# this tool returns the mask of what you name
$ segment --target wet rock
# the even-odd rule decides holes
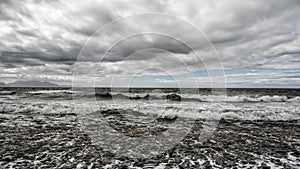
[[[108,92],[104,92],[102,93],[96,93],[95,96],[99,98],[107,99],[111,99],[112,97],[112,95]]]
[[[9,162],[13,161],[13,156],[9,155],[7,156],[5,156],[1,159],[4,161]]]
[[[203,165],[205,169],[209,169],[212,168],[212,167],[209,162],[210,161],[207,161],[203,163]]]
[[[181,97],[179,95],[175,94],[170,94],[166,96],[166,99],[176,101],[181,101]]]
[[[128,169],[128,166],[124,165],[123,165],[119,168],[122,169]]]
[[[135,161],[134,166],[140,167],[143,167],[145,165],[141,162],[136,162]]]
[[[266,165],[265,163],[262,163],[261,166],[262,169],[271,169],[271,167]]]
[[[295,156],[300,158],[300,152],[298,151],[294,151],[296,152],[291,153],[291,155]]]
[[[248,163],[252,165],[255,165],[257,163],[254,161],[249,161]]]

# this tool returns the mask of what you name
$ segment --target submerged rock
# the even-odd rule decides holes
[[[108,92],[104,92],[102,93],[96,93],[95,96],[98,97],[107,99],[111,99],[112,97],[112,95]]]
[[[181,101],[181,96],[180,96],[176,94],[170,94],[166,96],[166,100],[167,99],[175,101]]]

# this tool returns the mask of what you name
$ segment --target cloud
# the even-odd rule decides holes
[[[89,67],[94,69],[104,55],[99,71],[92,70],[96,73],[102,72],[99,76],[106,76],[112,73],[122,74],[128,74],[139,71],[146,75],[160,75],[170,71],[175,75],[205,70],[205,68],[221,70],[219,60],[216,56],[210,43],[206,38],[206,35],[217,50],[225,69],[240,69],[250,67],[258,68],[291,69],[299,67],[300,44],[300,4],[298,0],[275,0],[271,1],[265,0],[254,1],[222,0],[205,0],[201,1],[193,0],[188,2],[176,0],[163,0],[152,2],[145,0],[124,1],[120,0],[105,1],[101,0],[80,0],[75,2],[63,0],[43,1],[33,0],[18,0],[14,1],[4,0],[0,2],[0,61],[0,74],[19,75],[15,77],[5,77],[3,81],[12,81],[18,78],[40,78],[47,75],[60,77],[71,76],[75,67],[88,66],[82,72],[90,72]],[[144,12],[163,12],[168,15],[160,15],[155,13],[131,20],[126,18]],[[271,80],[275,83],[283,83],[282,79],[286,79],[287,75],[283,74]],[[100,29],[104,26],[109,27],[103,35]],[[194,28],[199,29],[203,34],[197,32]],[[240,83],[247,82],[244,78]],[[95,36],[88,41],[91,35]],[[83,55],[78,60],[79,54]],[[176,16],[184,20],[176,19]],[[115,24],[106,25],[111,22]],[[200,58],[195,54],[199,54]]]

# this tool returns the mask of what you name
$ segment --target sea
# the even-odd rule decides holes
[[[273,89],[252,88],[216,89],[202,88],[198,89],[156,88],[53,88],[5,87],[0,89],[0,168],[160,168],[300,168],[300,89]]]

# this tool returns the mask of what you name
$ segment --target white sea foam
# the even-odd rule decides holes
[[[191,118],[195,119],[200,118],[211,119],[214,117],[218,118],[220,114],[225,119],[255,120],[296,120],[300,119],[300,110],[298,104],[295,102],[255,102],[250,104],[248,103],[225,103],[193,102],[189,102],[181,104],[154,102],[150,104],[141,101],[133,103],[131,102],[124,102],[117,104],[104,104],[100,106],[102,110],[113,109],[117,109],[124,110],[128,109],[147,114],[155,114],[161,117],[174,117],[174,116]]]
[[[0,94],[6,95],[7,94],[11,94],[15,92],[12,91],[0,91]]]
[[[0,106],[0,112],[3,113],[10,113],[14,114],[18,113],[25,114],[23,113],[36,114],[64,114],[73,113],[73,108],[72,106],[60,103],[6,103],[2,102]]]
[[[209,95],[191,94],[182,94],[181,97],[183,98],[194,99],[198,99],[202,101],[212,102],[217,101],[236,102],[275,102],[294,101],[299,101],[300,99],[297,97],[290,99],[289,100],[287,96],[280,96],[276,95],[272,96],[266,95],[262,96],[254,95],[244,95],[226,96]]]
[[[35,91],[28,91],[29,94],[44,94],[59,93],[73,93],[73,91],[71,90],[39,90]]]
[[[300,97],[298,96],[295,97],[287,100],[287,101],[292,102],[300,102]]]
[[[293,104],[292,104],[284,102],[273,102],[271,103],[266,103],[244,104],[227,104],[223,114],[222,113],[222,118],[229,119],[233,119],[252,120],[299,120],[300,118],[300,110],[297,103]]]

